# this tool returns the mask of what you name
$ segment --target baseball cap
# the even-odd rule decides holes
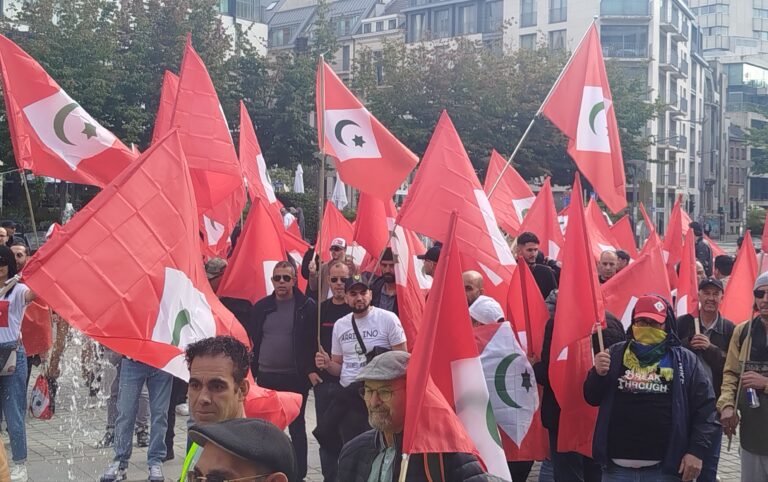
[[[501,306],[495,299],[481,294],[469,307],[469,311],[471,318],[482,324],[489,324],[498,322],[500,319],[504,319],[504,314]]]
[[[709,277],[704,279],[700,282],[698,286],[698,290],[701,290],[709,286],[713,286],[720,289],[722,291],[724,291],[724,287],[722,281],[713,277]]]
[[[239,418],[216,423],[192,426],[188,432],[189,436],[194,442],[203,447],[208,443],[212,443],[224,450],[240,458],[259,464],[272,471],[285,473],[289,482],[298,482],[297,465],[293,447],[290,440],[281,430],[271,423],[261,419]]]
[[[342,238],[338,237],[340,238],[335,238],[332,240],[330,248],[332,248],[337,247],[342,249],[346,249],[346,241]]]
[[[755,290],[763,286],[764,286],[768,285],[768,272],[765,272],[758,277],[755,282],[754,287]]]
[[[405,376],[410,356],[408,352],[397,350],[392,350],[378,355],[371,360],[359,373],[356,378],[356,381],[363,381],[368,380],[383,381],[394,380]]]
[[[205,269],[207,278],[210,279],[215,278],[222,275],[227,266],[227,261],[221,258],[210,258],[205,264]]]
[[[666,321],[667,306],[658,296],[641,296],[638,300],[634,308],[633,319],[643,317],[651,319],[661,324]]]
[[[618,250],[617,249],[616,254],[618,258],[627,261],[628,263],[631,259],[630,255],[625,251],[623,250]]]
[[[428,249],[424,254],[417,255],[417,259],[427,260],[435,262],[438,262],[441,250],[441,246],[433,246]]]
[[[354,287],[360,285],[364,286],[367,290],[368,285],[361,275],[357,274],[347,277],[345,284],[345,292],[350,290]]]

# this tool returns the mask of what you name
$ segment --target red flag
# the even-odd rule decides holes
[[[545,326],[550,316],[548,309],[527,263],[518,262],[518,266],[513,275],[509,288],[507,300],[507,308],[508,316],[526,352],[540,358],[542,347]]]
[[[109,131],[96,121],[53,80],[37,62],[13,42],[0,34],[0,66],[2,70],[3,92],[11,137],[17,166],[21,169],[28,169],[35,173],[77,183],[105,186],[138,157]]]
[[[685,236],[681,261],[680,263],[676,302],[676,314],[678,317],[688,314],[698,317],[698,281],[696,271],[695,244],[695,238],[693,230],[689,230]]]
[[[575,50],[560,79],[543,105],[541,112],[569,138],[568,152],[605,204],[614,214],[626,207],[625,176],[620,140],[611,93],[605,69],[599,33],[594,22],[584,38]]]
[[[648,250],[643,253],[634,261],[601,286],[601,290],[604,301],[606,311],[611,313],[620,319],[625,329],[629,328],[631,321],[631,314],[638,299],[642,296],[649,294],[657,294],[668,300],[672,299],[668,278],[658,274],[666,271],[659,243],[652,245],[648,245]]]
[[[633,259],[637,257],[638,253],[632,226],[630,222],[629,215],[624,215],[615,223],[610,227],[610,231],[613,238],[617,243],[619,248],[627,252]]]
[[[641,201],[639,204],[639,208],[642,214],[645,224],[650,236],[650,233],[656,231],[656,229],[655,225],[650,218],[647,213],[643,203]]]
[[[338,172],[343,182],[371,195],[389,200],[418,162],[418,158],[381,124],[346,87],[331,68],[322,59],[318,65],[316,85],[316,104],[318,116],[318,143],[326,154],[333,157]]]
[[[641,256],[645,254],[651,250],[658,247],[660,251],[659,251],[662,257],[662,261],[664,261],[663,253],[661,252],[662,246],[662,242],[655,230],[651,231],[642,248],[639,254]]]
[[[236,189],[240,188],[243,182],[241,170],[227,123],[216,92],[205,65],[193,48],[188,37],[181,66],[178,91],[171,123],[178,130],[184,151],[189,163],[198,209],[201,214],[222,202]]]
[[[26,354],[30,357],[37,355],[47,354],[52,345],[52,328],[51,311],[49,306],[39,297],[27,305],[25,310],[21,327],[21,337]]]
[[[705,234],[704,233],[704,238],[710,246],[712,252],[713,260],[718,256],[727,254],[725,250],[721,248],[721,247]]]
[[[680,261],[682,254],[683,232],[682,211],[681,206],[682,194],[676,200],[669,218],[668,228],[664,237],[664,242],[662,251],[667,265],[675,265]]]
[[[520,233],[530,231],[537,235],[540,241],[540,250],[548,257],[552,259],[559,259],[564,242],[563,232],[560,226],[552,192],[549,178],[547,178],[523,221],[519,231]]]
[[[741,247],[738,251],[731,276],[727,284],[720,310],[722,316],[738,324],[752,319],[754,302],[753,288],[758,274],[757,260],[750,231],[747,230]]]
[[[599,260],[601,253],[605,251],[615,251],[618,247],[618,242],[614,239],[609,225],[602,211],[597,204],[594,199],[590,199],[585,214],[586,227],[590,235],[590,239],[592,243],[592,250],[596,260]]]
[[[279,261],[285,260],[286,250],[283,241],[284,230],[275,224],[274,219],[261,199],[257,199],[252,205],[240,237],[222,278],[217,294],[221,297],[226,297],[249,300],[253,303],[272,293],[274,289],[271,278],[274,267]]]
[[[126,356],[164,370],[184,379],[189,377],[183,354],[187,344],[215,335],[231,335],[249,345],[249,340],[242,326],[213,293],[204,272],[199,246],[198,227],[192,184],[177,133],[172,132],[149,149],[79,212],[31,258],[24,270],[24,281],[68,322],[91,338]]]
[[[535,196],[526,182],[514,168],[510,165],[504,172],[503,176],[499,179],[507,162],[493,149],[490,159],[485,179],[484,188],[486,194],[490,194],[495,184],[495,191],[488,197],[499,224],[510,236],[515,236],[519,231],[520,226],[525,214],[531,207],[535,200]]]
[[[763,231],[761,241],[761,250],[765,252],[766,251],[768,251],[768,210],[766,210],[766,218],[765,216]]]
[[[585,224],[580,178],[577,172],[574,183],[566,237],[552,340],[549,374],[552,388],[561,409],[557,451],[563,452],[575,451],[591,457],[592,439],[598,409],[588,405],[583,397],[582,386],[587,373],[593,367],[591,337],[598,323],[605,324],[604,307],[597,276],[596,265],[592,256],[590,237]]]
[[[244,403],[245,416],[249,418],[258,418],[269,421],[282,430],[285,430],[299,414],[302,402],[302,395],[297,393],[277,391],[261,387],[257,385],[249,371],[246,377],[250,383],[250,388],[246,396]]]
[[[230,235],[240,218],[246,202],[245,187],[242,185],[236,189],[224,200],[211,209],[205,211],[201,218],[202,228],[201,250],[206,257],[226,257],[231,243]]]
[[[388,219],[387,207],[392,201],[385,201],[365,193],[360,192],[358,203],[356,220],[354,226],[353,240],[359,245],[363,247],[367,252],[377,256],[386,248],[389,237]],[[396,211],[392,214],[396,218]]]
[[[352,243],[354,229],[351,222],[347,220],[331,201],[326,201],[325,211],[323,216],[321,232],[319,235],[319,244],[321,251],[320,256],[323,263],[327,262],[331,260],[330,249],[333,238],[343,238],[348,246]]]
[[[239,159],[248,187],[248,193],[252,203],[258,198],[264,199],[266,204],[279,215],[280,209],[261,149],[250,117],[243,101],[240,101]]]
[[[303,257],[310,247],[310,245],[299,236],[289,230],[285,230],[282,234],[285,248],[288,255],[293,261],[295,265],[299,267],[302,265]],[[298,276],[297,281],[297,286],[302,292],[306,292],[308,281],[302,276]],[[279,218],[275,223],[278,228],[278,232],[281,224]]]
[[[158,109],[156,116],[151,144],[156,142],[171,130],[171,125],[175,102],[178,93],[179,77],[175,74],[166,70],[164,74],[161,90],[161,94]]]
[[[490,399],[477,347],[475,343],[461,276],[462,270],[459,254],[458,216],[454,212],[449,219],[444,245],[422,324],[418,342],[414,348],[408,369],[406,415],[402,450],[404,454],[432,452],[474,452],[476,447],[490,473],[511,480],[496,425],[487,422],[488,409]],[[431,410],[425,402],[430,376],[450,407],[455,407],[457,414],[444,410]]]
[[[488,295],[505,305],[508,286],[516,262],[499,228],[487,197],[481,186],[462,143],[447,113],[443,111],[419,169],[400,210],[397,224],[440,241],[447,240],[448,221],[452,212],[456,211],[460,215],[457,230],[458,241],[464,269],[475,269],[483,274],[486,281],[485,289]]]

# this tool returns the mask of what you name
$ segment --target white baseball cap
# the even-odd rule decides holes
[[[500,320],[504,321],[504,314],[501,306],[495,299],[481,294],[469,307],[469,312],[472,319],[482,324],[489,324],[498,322]]]
[[[338,247],[342,249],[346,249],[346,241],[342,238],[334,238],[331,243],[331,248]]]

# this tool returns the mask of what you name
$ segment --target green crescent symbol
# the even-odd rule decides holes
[[[171,344],[174,346],[178,347],[180,342],[181,331],[185,326],[190,325],[191,321],[189,311],[183,308],[177,315],[174,325]]]
[[[494,379],[495,386],[497,393],[502,401],[507,405],[513,408],[523,408],[515,402],[510,396],[506,387],[506,375],[508,368],[516,358],[520,356],[519,354],[515,353],[503,358],[496,369]]]
[[[66,133],[64,131],[64,123],[68,115],[74,110],[78,107],[78,103],[73,102],[68,104],[63,107],[55,114],[53,123],[54,131],[57,137],[63,142],[70,145],[75,145],[66,137]]]
[[[486,410],[486,422],[487,428],[491,436],[496,443],[501,447],[502,445],[502,441],[500,436],[497,422],[494,415],[491,403],[489,399]]]
[[[605,106],[603,100],[593,106],[589,115],[589,121],[590,127],[594,134],[596,134],[595,124],[594,126],[595,119],[599,112],[605,109]]]
[[[357,123],[348,119],[340,120],[336,125],[335,130],[335,134],[336,138],[342,145],[346,146],[346,144],[343,140],[341,136],[343,128],[349,125],[354,125],[360,127]]]

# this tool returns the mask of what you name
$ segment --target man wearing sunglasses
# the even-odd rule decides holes
[[[318,268],[319,260],[317,256],[314,256],[314,251],[310,250],[312,253],[310,260],[314,257],[314,261],[307,261],[308,294],[315,293],[311,298],[315,299],[318,288],[318,280],[320,280],[320,291],[323,300],[327,298],[328,290],[328,286],[326,283],[329,273],[329,267],[331,262],[338,261],[344,261],[347,246],[345,238],[336,238],[331,241],[329,249],[331,258],[330,262],[324,263]]]
[[[292,446],[285,434],[269,422],[259,419],[238,418],[217,423],[193,426],[189,431],[189,435],[192,440],[203,447],[203,451],[194,468],[187,473],[187,482],[297,482],[303,479],[298,476]]]
[[[317,345],[316,334],[317,309],[313,300],[302,294],[296,286],[296,272],[292,264],[282,260],[275,265],[271,279],[275,292],[258,301],[253,307],[250,319],[245,327],[253,344],[252,372],[260,386],[276,390],[294,392],[302,395],[303,400],[299,416],[289,425],[289,432],[295,449],[300,479],[306,477],[307,465],[307,441],[305,421],[305,409],[309,389],[316,380],[314,357]]]
[[[754,303],[758,316],[748,322],[744,322],[736,326],[729,347],[725,363],[721,393],[717,406],[724,432],[730,439],[735,433],[741,417],[740,434],[741,481],[768,480],[768,400],[768,345],[766,341],[768,330],[768,273],[764,273],[757,278],[754,287]]]

